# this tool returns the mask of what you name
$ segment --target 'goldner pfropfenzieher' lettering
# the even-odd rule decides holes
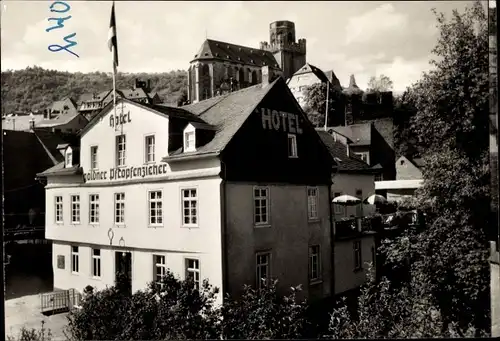
[[[167,164],[162,164],[158,165],[152,165],[137,167],[111,168],[109,171],[109,180],[113,180],[118,179],[124,180],[142,177],[143,178],[147,176],[167,174]],[[108,180],[108,171],[91,171],[84,174],[85,181],[104,180]]]
[[[262,125],[264,129],[269,130],[281,131],[294,134],[302,134],[302,128],[301,128],[298,115],[281,111],[273,110],[264,108],[260,108],[261,112],[262,120]]]

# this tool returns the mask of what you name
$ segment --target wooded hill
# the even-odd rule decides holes
[[[20,70],[8,70],[1,73],[2,114],[8,114],[20,111],[24,112],[42,110],[48,106],[54,101],[60,100],[68,96],[76,100],[83,93],[101,92],[112,88],[112,77],[110,73],[99,72],[87,73],[71,73],[45,69],[36,66]],[[136,78],[146,81],[151,80],[152,92],[157,92],[165,103],[175,103],[187,90],[187,72],[180,70],[161,73],[117,73],[117,88],[133,88]]]

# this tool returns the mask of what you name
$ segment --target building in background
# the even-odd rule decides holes
[[[342,86],[332,70],[325,72],[318,68],[308,63],[306,63],[287,80],[287,84],[302,108],[304,109],[306,104],[305,93],[306,88],[312,85],[320,83],[329,84],[330,89],[339,91],[342,91]]]
[[[270,24],[270,42],[260,42],[260,48],[247,47],[209,39],[205,40],[191,62],[188,71],[188,99],[190,103],[195,103],[209,98],[257,84],[262,80],[261,70],[262,66],[268,66],[271,74],[279,75],[287,79],[306,63],[306,39],[296,40],[295,26],[293,22],[287,21],[277,21]]]
[[[328,150],[298,105],[282,78],[270,82],[268,70],[263,70],[262,83],[229,94],[179,108],[140,103],[120,98],[117,105],[118,116],[114,116],[111,102],[82,132],[79,145],[65,146],[65,161],[39,174],[47,179],[46,237],[53,241],[54,286],[63,289],[75,288],[80,291],[89,284],[100,289],[115,283],[116,270],[127,274],[132,291],[144,288],[148,282],[156,281],[168,268],[183,279],[191,275],[198,284],[205,278],[221,289],[222,294],[240,295],[244,284],[260,287],[262,278],[277,278],[280,291],[302,283],[304,289],[302,294],[312,300],[333,294],[331,201],[330,188],[332,170],[335,164]]]
[[[15,114],[9,114],[2,117],[2,130],[25,131],[29,131],[37,124],[44,120],[44,113],[17,113]]]
[[[386,197],[388,201],[395,202],[393,201],[398,201],[406,197],[413,196],[416,189],[421,187],[423,183],[422,169],[424,168],[424,161],[420,158],[413,158],[402,156],[395,162],[396,174],[396,180],[382,180],[375,183],[376,192]]]
[[[384,137],[377,128],[377,124],[373,122],[362,123],[344,126],[329,127],[327,131],[336,139],[348,147],[349,155],[356,156],[365,162],[371,167],[377,167],[381,169],[375,180],[377,181],[386,180],[391,180],[395,179],[395,153],[392,144],[392,130],[388,129],[382,130],[386,136]],[[386,125],[379,124],[383,127]]]

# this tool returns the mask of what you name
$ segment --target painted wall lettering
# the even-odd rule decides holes
[[[137,178],[143,178],[147,176],[158,175],[162,175],[167,174],[168,171],[167,164],[153,164],[155,165],[142,166],[138,167],[130,166],[132,167],[114,168],[109,169],[109,179],[108,176],[108,171],[91,171],[84,174],[84,178],[85,182],[99,180],[125,180]]]
[[[130,111],[127,113],[121,113],[117,115],[110,114],[110,127],[114,127],[119,124],[130,123],[131,121],[130,115]]]
[[[75,37],[77,33],[73,33],[68,35],[63,38],[64,42],[68,44],[63,46],[56,44],[52,44],[48,46],[48,50],[52,52],[58,52],[63,50],[79,58],[79,55],[69,49],[78,43],[75,41],[71,41],[70,39]],[[69,11],[71,7],[66,2],[60,1],[56,1],[51,4],[49,8],[51,13],[65,13]],[[73,16],[69,15],[64,17],[51,17],[47,19],[50,23],[51,22],[55,21],[55,25],[46,29],[46,32],[49,32],[53,30],[63,28],[64,26],[64,22]]]
[[[298,134],[302,134],[303,132],[302,128],[301,128],[298,115],[281,111],[273,110],[265,108],[260,108],[262,120],[262,125],[263,129],[269,130],[282,131],[287,133]]]

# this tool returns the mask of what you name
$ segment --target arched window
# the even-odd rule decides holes
[[[293,37],[292,32],[289,32],[287,36],[287,40],[289,44],[293,43]]]
[[[252,73],[252,85],[254,85],[258,83],[257,74],[256,70],[255,72],[254,70]]]
[[[245,73],[244,68],[241,68],[239,71],[239,82],[240,86],[242,86],[243,88],[245,81]]]
[[[274,44],[275,44],[276,40],[275,41],[276,38],[275,33],[272,33],[271,36],[271,42],[269,43]]]
[[[200,94],[201,99],[206,99],[210,97],[211,97],[211,87],[210,76],[209,67],[207,64],[203,64],[200,68],[200,81],[201,85]]]

